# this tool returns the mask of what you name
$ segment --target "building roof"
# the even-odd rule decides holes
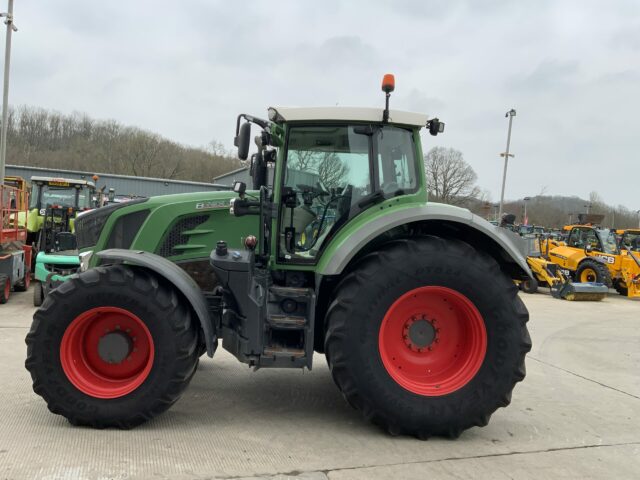
[[[382,122],[383,108],[359,107],[277,107],[269,107],[277,112],[276,121],[326,121],[328,120],[349,121]],[[394,110],[390,110],[389,121],[390,123],[424,127],[428,119],[426,114]]]

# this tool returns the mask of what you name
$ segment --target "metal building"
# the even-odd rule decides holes
[[[252,181],[251,179],[251,175],[249,171],[249,167],[242,167],[237,169],[216,177],[212,180],[218,184],[231,185],[236,181],[243,182],[250,186]],[[272,178],[272,169],[269,169],[270,179]]]
[[[106,185],[107,189],[113,188],[118,195],[145,196],[143,197],[180,193],[216,190],[227,190],[232,182],[224,181],[217,183],[211,183],[143,177],[139,177],[122,175],[47,168],[11,165],[6,165],[6,176],[21,176],[28,181],[33,176],[61,177],[91,180],[95,173],[99,178],[95,185],[99,188]]]

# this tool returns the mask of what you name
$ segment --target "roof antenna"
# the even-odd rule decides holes
[[[393,74],[385,74],[382,81],[382,91],[385,92],[386,99],[385,100],[385,109],[383,112],[383,117],[382,121],[386,124],[389,120],[389,100],[391,92],[393,92],[395,88],[395,79]]]

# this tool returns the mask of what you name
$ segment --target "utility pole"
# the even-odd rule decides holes
[[[8,11],[5,13],[0,13],[0,17],[5,17],[5,23],[7,27],[6,34],[5,53],[4,74],[3,97],[2,121],[0,139],[0,182],[4,183],[6,159],[6,155],[8,120],[8,100],[9,84],[10,62],[11,41],[12,33],[18,30],[13,23],[13,6],[14,0],[8,0]]]
[[[503,211],[504,201],[505,186],[507,170],[508,160],[509,157],[514,157],[514,155],[509,153],[511,132],[512,128],[512,122],[513,118],[516,114],[516,109],[512,109],[505,113],[505,117],[509,117],[508,131],[506,148],[505,152],[500,154],[500,156],[504,157],[504,166],[502,183],[501,198],[500,200],[498,216],[501,220]]]
[[[523,222],[526,226],[527,225],[529,224],[528,220],[527,209],[527,205],[528,203],[531,199],[531,197],[525,197],[523,198],[524,206],[524,213]]]

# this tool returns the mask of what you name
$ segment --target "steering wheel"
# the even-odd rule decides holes
[[[305,184],[296,184],[296,186],[300,191],[304,192],[308,192],[312,194],[317,197],[321,197],[328,196],[330,192],[328,192],[321,187],[318,182],[317,186],[313,186]]]

